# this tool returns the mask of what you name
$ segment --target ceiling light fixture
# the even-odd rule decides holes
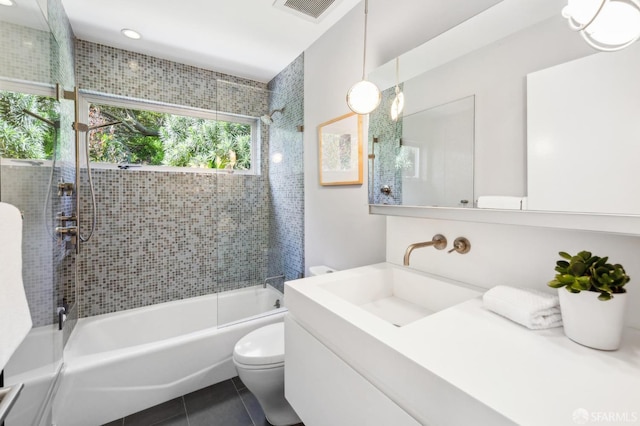
[[[11,0],[0,0],[0,5],[5,6],[13,6],[14,4],[15,3]]]
[[[395,97],[391,105],[391,117],[394,122],[398,120],[404,108],[405,101],[404,98],[404,94],[400,91],[399,84],[399,56],[396,59],[396,76]]]
[[[364,35],[363,63],[362,80],[353,85],[349,90],[347,94],[347,103],[350,109],[354,112],[361,115],[368,114],[377,108],[381,100],[381,92],[375,84],[366,80],[366,59],[367,37],[368,4],[368,0],[365,0],[365,12]]]
[[[569,22],[570,27],[580,33],[587,43],[596,49],[603,51],[615,51],[625,48],[640,38],[640,3],[636,0],[568,0],[568,4],[562,9],[562,14]]]
[[[126,29],[122,29],[121,32],[125,37],[136,40],[141,39],[141,34],[134,30],[124,28]]]

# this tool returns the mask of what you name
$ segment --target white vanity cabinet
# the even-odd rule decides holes
[[[362,425],[514,426],[565,426],[573,423],[577,415],[590,421],[637,422],[640,418],[640,363],[640,330],[626,328],[621,348],[616,351],[598,351],[577,344],[568,339],[561,328],[530,330],[488,310],[468,286],[391,264],[384,263],[286,282],[285,359],[285,395],[307,426]],[[397,320],[410,310],[396,298],[423,306],[433,313],[406,323]],[[371,310],[371,300],[377,306],[386,309]]]
[[[418,422],[307,331],[289,314],[285,318],[285,396],[307,426],[351,426],[355,425],[380,426],[420,426]]]

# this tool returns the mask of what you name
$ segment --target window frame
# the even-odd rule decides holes
[[[0,90],[51,98],[51,99],[57,100],[56,86],[52,84],[18,80],[0,77]],[[24,160],[10,158],[0,155],[0,165],[23,166],[33,166],[28,160]],[[41,159],[35,160],[40,163],[39,166],[53,166],[53,160]]]
[[[226,113],[180,105],[112,95],[84,90],[80,90],[78,95],[79,103],[79,119],[81,123],[88,123],[89,117],[89,107],[90,103],[126,108],[200,118],[209,120],[224,121],[250,125],[251,131],[251,167],[247,170],[232,170],[191,167],[183,167],[160,165],[135,165],[129,170],[173,172],[184,173],[215,173],[249,175],[261,175],[260,152],[261,144],[259,118]],[[85,133],[82,131],[80,143],[80,157],[81,167],[86,167],[86,152]],[[119,165],[114,163],[91,162],[91,168],[96,169],[117,169]]]

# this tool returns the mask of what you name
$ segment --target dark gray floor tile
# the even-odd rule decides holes
[[[238,376],[236,376],[231,379],[237,390],[239,391],[246,388],[246,387],[242,381]]]
[[[249,390],[245,388],[239,392],[241,398],[252,420],[256,426],[273,426],[267,420],[261,407],[258,401],[255,397]],[[292,426],[304,426],[303,422]]]
[[[188,422],[186,414],[182,414],[162,421],[157,423],[155,423],[151,426],[189,426],[189,422]]]
[[[189,424],[191,426],[254,426],[248,414],[232,381],[229,380],[189,394],[184,396]]]
[[[186,414],[182,397],[180,397],[155,406],[131,415],[124,418],[124,426],[149,426],[157,423],[177,416]]]
[[[269,422],[266,419],[263,411],[258,401],[252,393],[247,389],[245,388],[241,390],[240,389],[239,394],[255,426],[271,426]]]
[[[123,426],[124,422],[124,420],[123,418],[121,419],[115,420],[106,424],[102,425],[103,426]]]

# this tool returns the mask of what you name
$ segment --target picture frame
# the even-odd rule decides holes
[[[361,185],[363,181],[363,163],[362,154],[363,150],[362,133],[362,116],[352,112],[320,124],[318,128],[319,172],[319,180],[321,186],[344,185]]]

